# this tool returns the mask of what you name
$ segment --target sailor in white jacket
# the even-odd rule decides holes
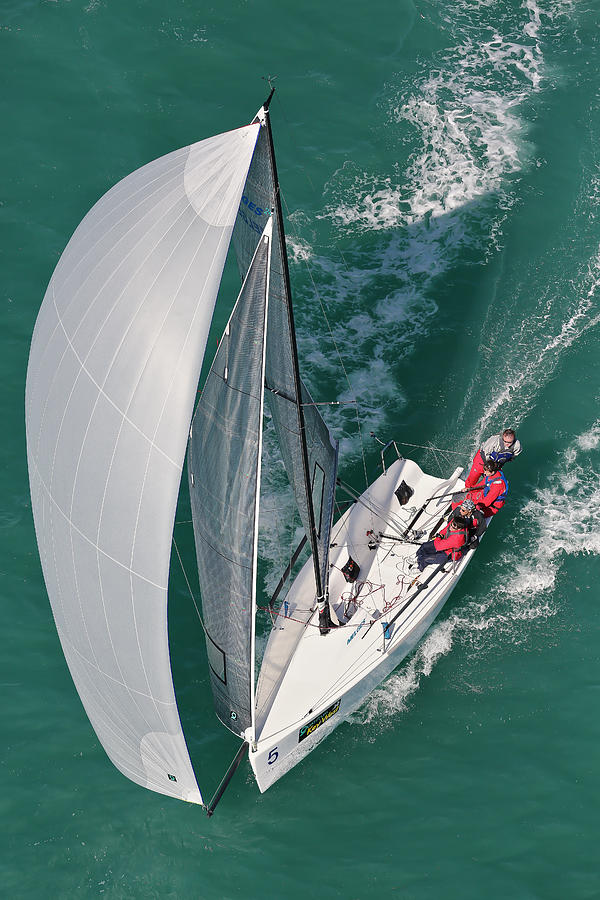
[[[522,447],[513,429],[508,428],[499,434],[488,438],[481,446],[475,455],[469,474],[464,482],[467,488],[473,488],[482,478],[484,465],[487,460],[494,460],[500,470],[505,463],[521,453]]]

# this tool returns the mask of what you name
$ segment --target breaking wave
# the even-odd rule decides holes
[[[531,0],[515,11],[496,5],[466,1],[447,10],[431,8],[431,15],[441,15],[435,27],[445,33],[448,44],[438,55],[437,65],[429,59],[417,61],[418,71],[388,87],[387,112],[389,130],[396,131],[398,140],[413,149],[407,163],[393,178],[360,172],[350,160],[333,176],[328,187],[330,201],[324,214],[346,229],[373,230],[422,225],[434,229],[433,241],[460,246],[473,239],[467,220],[474,212],[474,203],[490,196],[502,211],[514,203],[509,177],[532,161],[531,147],[527,142],[527,123],[520,110],[541,87],[545,74],[541,37],[543,19],[551,16]],[[434,218],[452,215],[452,228],[446,227],[436,234]],[[499,226],[490,210],[475,215],[487,218],[491,232]],[[459,211],[468,206],[468,217],[461,217]]]
[[[600,554],[600,419],[592,427],[577,438],[566,450],[560,467],[536,490],[534,495],[520,512],[520,517],[532,524],[530,530],[536,536],[526,553],[515,554],[512,587],[522,598],[535,596],[542,591],[551,591],[554,587],[560,571],[561,562],[565,555],[584,554]],[[515,539],[522,541],[522,536],[515,535]]]
[[[482,361],[466,394],[458,421],[471,420],[474,406],[480,410],[471,431],[470,444],[475,447],[484,435],[509,422],[515,428],[524,422],[535,406],[541,390],[553,377],[565,354],[575,343],[600,324],[600,306],[598,299],[600,284],[600,247],[575,279],[560,271],[562,252],[555,252],[546,261],[548,276],[541,279],[547,286],[530,313],[523,319],[508,316],[506,328],[483,327],[479,354]],[[523,282],[515,292],[515,306],[519,307],[519,299],[528,292],[528,285]],[[485,381],[493,371],[493,383],[490,391]],[[494,364],[498,353],[502,353],[502,367]]]
[[[395,143],[403,159],[394,175],[363,171],[349,159],[332,176],[325,190],[326,205],[318,218],[327,220],[336,232],[335,244],[355,234],[362,242],[335,257],[312,249],[304,238],[291,236],[292,257],[299,263],[309,261],[313,274],[304,299],[298,306],[299,342],[310,386],[331,383],[329,399],[357,400],[366,419],[365,430],[375,430],[386,421],[386,406],[398,401],[394,362],[410,355],[421,338],[428,334],[439,307],[434,282],[454,265],[457,259],[479,263],[499,244],[502,226],[518,195],[516,185],[520,173],[535,161],[528,134],[533,99],[550,76],[543,55],[544,40],[552,34],[553,22],[569,9],[562,1],[540,5],[531,0],[514,10],[490,3],[465,0],[450,10],[431,3],[426,13],[448,44],[433,59],[416,60],[417,72],[399,76],[386,88],[382,102],[387,140]],[[344,438],[344,451],[359,455],[360,442],[356,434],[354,410],[333,409],[328,421]],[[321,303],[326,307],[332,324],[328,353],[324,353],[320,333]],[[343,379],[330,342],[344,350],[347,381]],[[301,211],[291,215],[291,224],[306,234],[306,215]]]

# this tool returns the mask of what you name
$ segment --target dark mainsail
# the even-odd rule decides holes
[[[262,125],[246,182],[233,235],[233,242],[242,278],[256,245],[260,225],[269,214],[273,215],[273,242],[268,315],[266,369],[266,396],[272,416],[288,477],[293,488],[297,507],[312,550],[317,596],[325,596],[328,579],[328,552],[334,500],[338,447],[300,378],[280,194],[268,110],[265,106],[257,116]]]

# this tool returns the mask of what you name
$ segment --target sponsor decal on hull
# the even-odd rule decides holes
[[[363,619],[358,625],[347,640],[347,645],[351,642],[358,633],[367,620]]]
[[[300,742],[311,735],[317,729],[331,718],[336,713],[337,713],[340,707],[341,700],[339,700],[311,721],[300,728],[298,742]]]

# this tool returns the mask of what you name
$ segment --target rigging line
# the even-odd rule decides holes
[[[363,471],[365,482],[365,488],[369,487],[369,480],[367,471],[365,451],[359,413],[358,400],[355,400],[355,408],[357,424],[357,429],[361,450],[361,454],[363,466]],[[350,270],[343,254],[342,250],[338,247],[338,251],[347,271],[350,272]],[[344,368],[344,373],[349,386],[351,388],[348,376]],[[319,301],[322,308],[323,304],[319,296]],[[339,350],[333,341],[339,356]]]
[[[313,289],[318,301],[342,370],[351,395],[354,394],[344,362],[332,330],[321,295],[317,288],[308,259],[304,258],[305,263]],[[364,444],[360,421],[358,402],[355,397],[355,405],[358,435],[360,444],[364,478],[365,488],[369,485]],[[279,185],[279,200],[285,205],[288,221],[298,241],[300,237],[294,223],[291,219],[288,204]],[[275,99],[279,105],[279,109],[289,130],[289,123],[286,118],[279,96]],[[338,250],[348,272],[349,268],[341,250]],[[314,188],[307,172],[306,173],[310,184]]]
[[[385,584],[377,584],[367,579],[367,580],[355,583],[358,587],[357,593],[347,597],[343,597],[345,592],[340,593],[340,603],[355,602],[358,608],[363,608],[362,603],[372,595],[381,590],[385,593]],[[301,607],[294,607],[298,613],[312,613],[308,620],[296,618],[295,616],[285,612],[281,612],[281,608],[276,611],[272,610],[272,605],[268,606],[261,606],[257,608],[265,612],[271,611],[274,617],[301,624],[305,627],[319,627],[318,622],[312,622],[314,609],[305,609]],[[356,624],[349,620],[348,622],[339,622],[338,628],[354,628]],[[395,598],[390,602],[391,606],[386,606],[386,611],[395,606],[398,598]],[[362,595],[362,588],[367,587],[367,592]],[[339,567],[334,567],[340,571]],[[377,620],[374,619],[372,625]],[[348,586],[352,588],[353,584]],[[368,610],[364,611],[368,614]]]
[[[332,528],[330,549],[340,544],[345,545],[349,548],[350,556],[359,554],[356,553],[356,543],[351,539],[348,523],[349,515],[342,523],[340,520],[356,502],[356,500],[346,501],[341,501],[348,504],[347,509],[342,512],[340,501],[334,497],[334,503],[338,514],[335,535]],[[342,528],[345,534],[345,539],[340,540],[339,538]],[[367,546],[366,542],[363,546]]]
[[[443,453],[448,453],[459,456],[465,456],[461,451],[454,451],[447,448],[439,448],[432,445],[431,443],[427,445],[420,445],[397,439],[397,443],[403,446],[408,446],[420,449],[433,450]]]
[[[443,459],[445,464],[447,464],[451,465],[452,461],[448,458],[447,453],[449,451],[439,451]]]
[[[349,555],[358,555],[356,550],[357,544],[352,538],[349,527],[349,511],[357,502],[356,497],[352,495],[352,499],[347,508],[335,524],[335,533],[332,528],[330,547],[341,545],[347,546],[349,551]],[[340,510],[340,502],[334,497],[335,506]],[[370,524],[374,524],[372,520]]]
[[[402,530],[405,524],[403,519],[397,514],[387,507],[385,507],[374,500],[372,496],[366,498],[362,495],[360,495],[338,478],[337,481],[340,488],[354,498],[356,502],[362,506],[375,516],[384,522],[390,527]]]
[[[282,297],[287,318],[287,332],[290,344],[291,372],[296,400],[297,425],[299,430],[299,445],[303,479],[302,483],[309,528],[309,538],[312,551],[315,581],[317,596],[322,596],[325,586],[320,582],[327,573],[321,571],[318,539],[315,520],[315,514],[310,475],[306,422],[301,404],[302,398],[302,383],[300,375],[292,296],[281,195],[269,111],[265,108],[264,118],[268,144],[268,156],[270,163],[270,170],[274,191],[274,216],[277,224],[282,272]],[[337,467],[337,451],[334,467],[334,478]]]
[[[278,112],[283,118],[288,134],[288,138],[293,148],[297,151],[297,142],[294,137],[290,121],[285,114],[285,108],[281,100],[280,95],[276,93],[274,99],[278,106]],[[312,190],[316,195],[316,188],[310,177],[309,173],[305,166],[297,163],[296,167],[302,171],[306,178]],[[269,76],[273,79],[278,76]]]
[[[404,598],[398,596],[397,602],[406,601],[399,611],[391,618],[387,624],[388,629],[404,611],[408,610],[407,615],[398,632],[390,641],[387,650],[383,650],[382,657],[393,651],[391,645],[392,641],[396,642],[394,649],[402,642],[397,638],[409,627],[409,623],[424,602],[431,599],[431,594],[426,591],[419,600],[419,596],[424,588],[428,587],[436,575],[442,572],[442,576],[449,573],[442,571],[447,562],[444,562],[429,575],[424,583],[418,587],[412,597],[410,595],[411,587]],[[323,693],[316,703],[320,705],[328,702],[328,697],[332,696],[341,691],[345,691],[348,680],[356,677],[369,668],[371,663],[365,661],[365,657],[381,639],[381,635],[373,637],[365,649],[354,662],[349,665],[339,676],[337,680]],[[410,609],[415,601],[418,601],[414,607]],[[382,619],[378,619],[374,624],[378,622],[382,623]],[[437,589],[442,581],[436,584]]]
[[[351,405],[356,403],[355,399],[346,401],[342,400],[337,400],[335,401],[325,401],[306,403],[301,404],[303,407],[308,406],[323,406],[330,405],[328,406]]]
[[[367,488],[369,484],[368,476],[367,472],[366,461],[363,438],[359,415],[358,404],[357,400],[355,406],[357,422],[357,426],[361,448],[361,452],[363,465],[363,469],[365,481],[365,488]]]
[[[314,703],[317,707],[327,702],[329,698],[337,693],[347,691],[347,682],[370,668],[372,664],[367,657],[373,652],[373,648],[381,639],[381,635],[376,634],[369,639],[368,644],[355,660],[348,665],[339,675],[337,679],[326,689]],[[404,598],[398,595],[395,605],[399,604],[402,600],[406,601],[402,607],[387,624],[388,628],[395,622],[404,610],[412,606],[414,601],[418,600],[414,608],[409,610],[405,620],[402,624],[402,629],[393,638],[397,640],[399,634],[406,629],[410,620],[415,614],[424,601],[432,598],[427,592],[419,599],[422,590],[418,588],[410,598],[411,587]],[[442,563],[426,580],[428,584],[434,576],[438,574],[446,563]],[[379,618],[371,622],[368,631],[374,625],[383,623],[383,619]],[[391,652],[391,640],[387,649],[382,653],[382,658]],[[401,642],[397,641],[396,647]]]
[[[316,285],[308,260],[304,257],[303,262],[304,262],[316,297],[317,297],[329,334],[351,395],[354,393],[344,362],[337,343],[320,293]],[[354,402],[356,406],[356,411],[357,425],[362,457],[365,482],[365,486],[368,486],[368,479],[363,438],[362,437],[358,407],[358,400],[354,397]],[[290,211],[285,198],[280,187],[279,192],[280,198],[285,206],[288,220],[297,239],[301,239],[293,222],[290,218]]]
[[[213,368],[211,368],[208,375],[204,387],[196,393],[202,395],[206,387],[206,383],[208,382],[208,378],[212,375],[216,378],[220,379],[226,386],[229,389],[243,395],[255,400],[260,399],[254,394],[230,383],[229,379],[227,379]],[[228,366],[228,361],[226,365]]]
[[[335,682],[328,687],[313,705],[318,708],[325,705],[330,702],[332,697],[339,695],[343,696],[348,690],[348,684],[353,680],[360,679],[364,674],[373,670],[372,662],[363,658],[372,650],[372,644],[381,642],[383,636],[379,635],[374,638],[371,643],[359,657],[339,675]],[[370,623],[368,627],[379,624],[383,624],[381,619]],[[359,707],[365,702],[366,696],[359,702]],[[389,653],[389,649],[382,654],[382,659]],[[366,626],[367,622],[362,623]]]
[[[269,603],[269,610],[273,611],[273,606],[277,599],[294,566],[308,539],[305,534],[291,557],[285,570],[273,594]]]
[[[272,567],[277,566],[279,570],[284,572],[271,599],[269,612],[273,611],[272,607],[289,577],[298,557],[294,555],[298,549],[297,544],[296,530],[292,527],[290,531],[290,516],[289,503],[276,503],[273,498],[273,506],[268,506],[264,496],[262,496],[261,505],[261,513],[271,513],[274,517],[274,533],[282,537],[274,541],[274,554],[277,558],[273,560]],[[301,544],[303,549],[308,540],[308,536],[304,534]],[[293,515],[298,515],[296,506],[296,511]],[[273,616],[271,618],[272,624],[274,624]],[[263,523],[261,529],[266,528]],[[264,385],[268,389],[268,385]]]
[[[445,465],[452,465],[452,460],[447,456],[448,451],[443,450],[445,451],[438,451],[443,460]]]
[[[343,359],[336,341],[319,291],[317,287],[313,276],[312,271],[307,259],[303,259],[307,269],[312,287],[317,298],[331,338],[334,347],[336,352],[349,389],[352,393],[352,387],[344,364]],[[290,218],[291,214],[285,197],[280,188],[280,195],[286,208],[287,218],[291,225],[297,239],[300,240],[300,236],[293,222]]]
[[[431,452],[434,453],[440,472],[441,477],[444,478],[444,470],[441,462],[440,461],[440,457],[444,464],[448,464],[448,460],[445,456],[443,451],[435,451],[432,444],[431,448]]]
[[[205,636],[207,636],[207,632],[194,595],[184,566],[174,535],[172,541],[176,551],[183,574],[198,617]]]
[[[443,477],[444,473],[438,457],[432,445],[431,447],[430,445],[429,449],[432,453],[436,463],[440,472],[441,477]]]
[[[339,253],[347,272],[350,273],[350,268],[341,249],[337,248]]]

